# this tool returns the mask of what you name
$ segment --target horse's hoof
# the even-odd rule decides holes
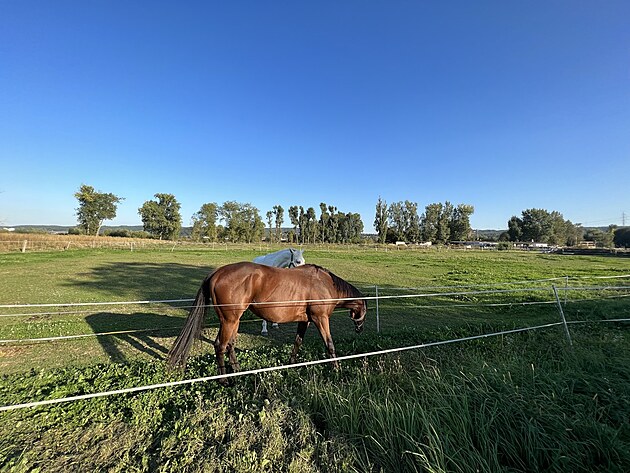
[[[274,327],[272,328],[279,329],[279,324],[275,323],[271,326]]]
[[[268,335],[268,331],[263,331],[262,330],[261,335],[266,336]]]

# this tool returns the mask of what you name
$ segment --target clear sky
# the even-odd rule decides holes
[[[434,202],[468,203],[476,207],[471,222],[474,228],[506,228],[508,219],[531,207],[558,211],[573,222],[588,225],[620,224],[624,211],[630,224],[630,1],[339,1],[56,1],[0,0],[0,225],[41,224],[75,225],[77,202],[73,195],[83,183],[124,198],[116,219],[105,224],[140,225],[138,208],[157,193],[173,193],[180,203],[184,226],[203,203],[234,200],[255,205],[263,216],[273,205],[317,207],[321,201],[362,215],[366,231],[371,231],[379,195],[388,203],[404,200],[416,201],[421,209]]]

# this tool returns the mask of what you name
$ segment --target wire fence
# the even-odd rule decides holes
[[[577,324],[614,322],[618,323],[630,321],[630,312],[627,306],[615,312],[615,318],[566,319],[565,308],[575,306],[584,309],[588,303],[617,299],[622,301],[630,295],[630,275],[611,275],[607,276],[586,276],[550,278],[537,280],[454,286],[436,286],[424,288],[372,287],[370,292],[365,291],[365,300],[371,301],[370,311],[373,319],[372,329],[377,332],[384,330],[401,328],[401,320],[410,321],[415,315],[440,317],[441,311],[459,311],[463,308],[482,310],[504,307],[556,306],[552,314],[544,313],[545,322],[452,339],[336,357],[338,361],[357,359],[497,336],[558,327],[562,327],[569,344],[573,343],[569,327]],[[126,314],[132,306],[150,306],[154,311],[173,312],[182,321],[192,299],[167,299],[163,300],[26,304],[0,304],[0,318],[14,318],[16,323],[24,323],[23,318],[36,323],[39,317],[85,316],[106,308],[109,314]],[[296,364],[275,366],[229,374],[203,377],[55,399],[49,399],[12,405],[0,406],[0,411],[6,411],[143,391],[309,366],[328,363],[330,359],[321,359]],[[181,328],[181,324],[172,326],[115,330],[87,333],[75,333],[50,336],[5,338],[0,339],[0,345],[25,344],[66,341],[92,337],[102,337],[161,331],[175,331]],[[342,300],[355,300],[356,298],[329,299],[258,302],[254,304],[294,305],[320,303],[328,304]],[[261,321],[251,318],[243,321],[248,324]],[[208,324],[212,328],[218,328],[217,322]],[[608,279],[615,284],[600,284]],[[53,308],[63,309],[56,312]]]
[[[630,275],[612,275],[614,276],[564,277],[471,285],[445,286],[431,286],[424,288],[411,288],[364,286],[365,300],[371,302],[370,311],[374,316],[373,329],[378,332],[387,325],[389,318],[396,324],[400,318],[390,316],[392,311],[425,311],[414,315],[426,315],[428,309],[432,312],[464,308],[489,309],[503,307],[519,307],[553,305],[558,297],[564,305],[606,299],[622,299],[630,296]],[[87,316],[103,309],[112,315],[130,313],[132,307],[144,306],[150,311],[173,315],[173,324],[149,328],[143,327],[116,327],[116,330],[96,331],[89,333],[61,333],[56,336],[28,337],[0,337],[0,344],[63,340],[121,334],[177,330],[181,325],[181,317],[191,306],[192,299],[165,299],[157,300],[91,302],[24,304],[0,304],[0,319],[25,318],[32,326],[42,319],[47,321],[66,316]],[[342,300],[353,300],[353,298],[340,299],[329,299],[256,302],[250,305],[272,305],[276,306],[338,302]],[[599,281],[607,280],[622,281],[628,284],[602,285],[579,284],[592,279]],[[254,322],[260,319],[245,316],[243,323]],[[217,322],[208,324],[208,328],[219,327]],[[560,287],[550,283],[564,282]],[[413,292],[425,288],[426,292]],[[562,295],[553,294],[556,290]],[[597,297],[591,297],[597,291]],[[50,309],[72,309],[68,310],[54,310]],[[228,306],[235,304],[222,304]]]

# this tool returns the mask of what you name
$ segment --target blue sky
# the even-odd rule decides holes
[[[559,211],[568,219],[588,225],[620,224],[623,211],[630,223],[630,1],[550,1],[530,2],[310,1],[160,2],[0,0],[0,225],[29,224],[75,225],[76,192],[82,183],[125,198],[112,224],[139,225],[138,208],[156,193],[172,193],[179,200],[185,226],[203,203],[233,200],[254,204],[263,215],[275,205],[317,207],[321,201],[362,215],[367,232],[371,230],[378,196],[389,203],[409,199],[422,208],[433,202],[467,203],[475,206],[473,228],[505,228],[508,218],[532,207]]]

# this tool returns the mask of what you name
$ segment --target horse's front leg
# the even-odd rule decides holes
[[[325,345],[332,363],[335,370],[339,370],[340,366],[338,361],[336,360],[336,356],[335,349],[330,331],[329,322],[329,315],[326,315],[318,317],[313,317],[313,321],[318,329]]]
[[[290,359],[290,363],[296,363],[296,359],[297,353],[299,349],[302,344],[305,334],[309,324],[309,322],[299,322],[297,328],[297,332],[294,345]]]

